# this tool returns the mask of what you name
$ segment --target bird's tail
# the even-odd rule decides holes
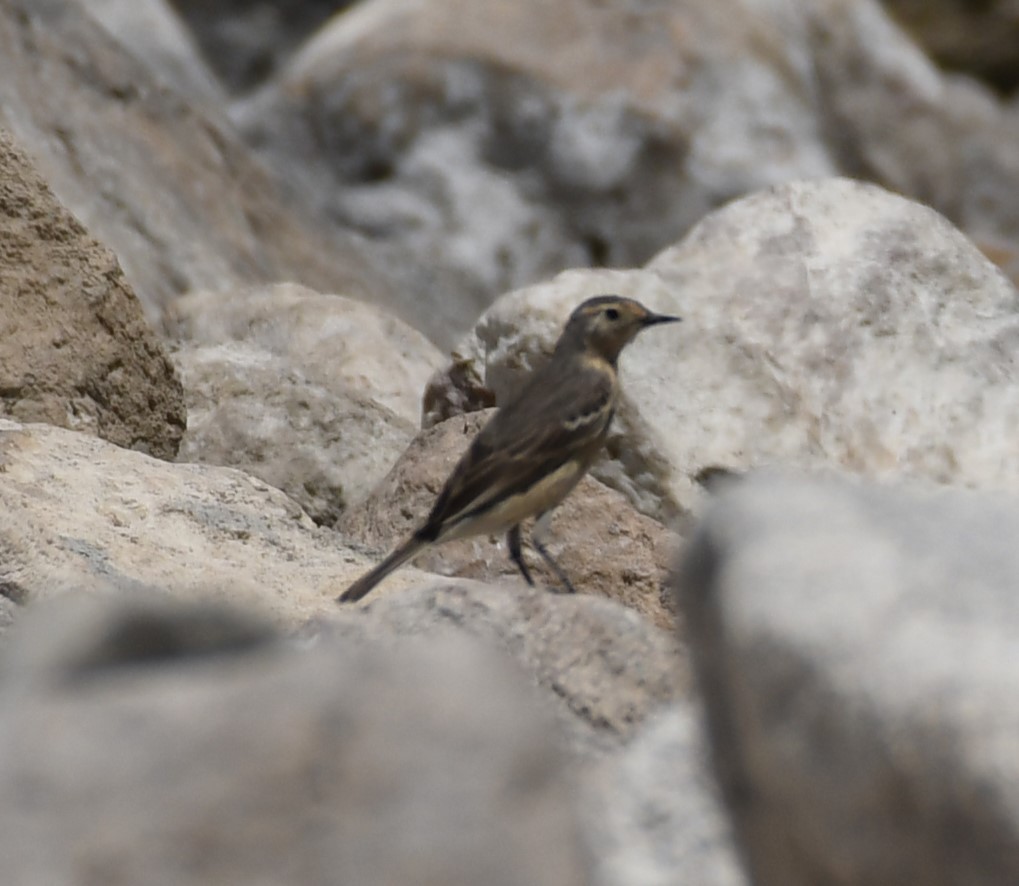
[[[417,554],[431,543],[414,535],[397,548],[378,565],[354,582],[337,598],[337,602],[353,602],[362,598],[387,576]]]

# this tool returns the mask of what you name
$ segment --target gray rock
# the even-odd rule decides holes
[[[385,310],[339,295],[322,294],[298,285],[284,283],[261,287],[191,293],[174,300],[164,314],[163,323],[175,337],[201,345],[218,345],[229,342],[242,342],[279,358],[309,381],[331,389],[355,390],[417,426],[421,419],[421,398],[428,376],[443,363],[443,354],[422,334]]]
[[[1019,507],[1013,499],[966,491],[872,487],[861,482],[780,475],[754,477],[732,486],[709,511],[681,566],[679,588],[709,719],[718,773],[755,882],[767,886],[831,883],[882,886],[896,884],[998,884],[1019,882],[1019,711],[1015,690],[1019,676],[1019,548]]]
[[[457,291],[455,279],[436,266],[425,268],[397,249],[371,244],[297,201],[284,181],[255,158],[213,106],[194,107],[125,49],[74,0],[0,0],[0,120],[33,156],[51,188],[96,237],[115,252],[150,319],[155,321],[169,300],[183,292],[290,280],[387,306],[445,342],[452,334],[433,305],[438,292]]]
[[[707,210],[737,194],[795,176],[832,174],[835,170],[816,122],[811,63],[800,10],[785,2],[758,3],[756,16],[713,0],[675,4],[561,2],[556,4],[451,0],[421,4],[375,0],[355,6],[324,27],[266,89],[236,108],[235,117],[253,143],[318,201],[354,225],[459,268],[490,297],[568,266],[639,264],[673,241]]]
[[[188,428],[178,456],[179,462],[194,462],[240,468],[292,496],[318,524],[333,526],[351,505],[362,499],[384,477],[413,437],[415,426],[350,385],[326,387],[308,380],[286,360],[254,347],[232,342],[227,345],[179,348],[174,355],[185,386],[189,413]]]
[[[740,866],[726,814],[710,772],[698,711],[683,701],[649,718],[632,742],[616,754],[596,764],[582,779],[581,817],[598,866],[596,881],[600,886],[674,886],[679,883],[700,886],[747,886],[748,882]]]
[[[395,649],[410,637],[433,637],[453,627],[513,657],[542,689],[545,703],[555,716],[570,747],[585,754],[613,751],[631,740],[649,715],[685,693],[687,679],[674,635],[659,629],[633,611],[614,602],[587,595],[559,595],[517,584],[496,586],[447,581],[390,593],[376,592],[359,608],[344,607],[326,621],[309,625],[308,632],[363,639]]]
[[[84,646],[62,652],[67,630],[51,630],[52,618],[24,621],[26,647],[52,647],[45,664],[18,666],[0,690],[0,845],[6,878],[23,886],[42,886],[60,882],[146,883],[161,886],[216,883],[281,884],[433,884],[513,886],[578,886],[590,882],[560,758],[548,738],[548,723],[534,710],[533,693],[502,662],[460,637],[429,645],[410,640],[386,651],[325,641],[308,650],[249,636],[249,620],[202,609],[181,614],[136,604],[121,610],[114,599],[104,605],[105,615],[81,618]],[[144,642],[126,656],[116,640],[140,625],[149,632],[163,624],[171,640],[156,651],[177,650],[178,656],[148,655]],[[204,640],[198,649],[188,646],[196,633]]]
[[[653,516],[696,513],[704,497],[697,476],[715,465],[740,470],[759,465],[838,466],[872,477],[908,477],[984,487],[1019,489],[1019,462],[1013,456],[1014,429],[1019,425],[1019,388],[1015,383],[1015,355],[1019,332],[1019,296],[1013,286],[964,235],[931,209],[861,182],[834,179],[785,185],[751,195],[705,217],[680,244],[665,251],[641,271],[568,271],[551,280],[501,297],[457,347],[453,361],[434,378],[425,394],[427,422],[475,404],[480,384],[502,402],[551,347],[568,313],[584,298],[606,291],[632,296],[655,309],[683,316],[684,323],[647,332],[621,356],[622,397],[604,461],[592,471]]]
[[[304,184],[309,199],[325,203],[352,224],[460,268],[491,296],[542,278],[563,267],[639,265],[683,234],[706,212],[736,197],[778,183],[837,174],[870,180],[937,208],[986,248],[1019,267],[1019,175],[1011,146],[1019,135],[1019,117],[975,83],[941,74],[874,0],[760,1],[749,6],[739,0],[688,0],[682,4],[493,2],[373,0],[331,20],[266,89],[237,109],[239,123],[276,166]],[[1011,28],[996,31],[1006,44]]]
[[[295,626],[333,605],[333,598],[366,567],[367,559],[344,547],[336,535],[317,528],[305,512],[285,494],[240,471],[228,468],[168,463],[109,444],[93,437],[44,425],[21,425],[0,419],[0,594],[20,604],[58,596],[70,590],[103,594],[115,589],[128,593],[143,593],[158,589],[176,598],[229,603],[261,613],[279,625]]]
[[[226,96],[217,79],[200,56],[198,48],[192,36],[167,0],[88,0],[83,7],[138,60],[182,94],[199,103],[225,106]]]
[[[122,446],[137,449],[162,458],[174,458],[186,426],[186,412],[181,384],[163,346],[147,324],[142,311],[113,254],[90,237],[73,216],[56,199],[25,152],[5,131],[0,130],[0,397],[0,414],[31,422],[46,422],[94,434]]]

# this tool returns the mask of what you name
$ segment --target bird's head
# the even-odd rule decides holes
[[[557,349],[567,347],[595,354],[614,364],[620,352],[642,330],[650,326],[663,323],[678,322],[681,318],[652,312],[635,300],[615,295],[603,295],[587,299],[573,311],[560,338]]]

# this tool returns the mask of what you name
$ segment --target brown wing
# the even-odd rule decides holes
[[[497,502],[526,489],[570,459],[577,457],[590,458],[602,443],[615,407],[615,377],[610,367],[606,370],[577,361],[569,365],[556,365],[555,361],[534,376],[517,398],[498,411],[479,433],[448,479],[418,537],[431,541],[461,521],[478,515]]]

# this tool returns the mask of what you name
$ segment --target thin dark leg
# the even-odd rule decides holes
[[[518,523],[508,531],[507,538],[507,544],[511,561],[517,566],[528,585],[534,587],[534,582],[522,554],[521,537],[520,525]]]
[[[549,511],[538,518],[531,536],[531,543],[553,571],[563,586],[564,590],[568,593],[576,593],[576,590],[567,576],[545,547],[539,536],[543,534],[547,528]]]

